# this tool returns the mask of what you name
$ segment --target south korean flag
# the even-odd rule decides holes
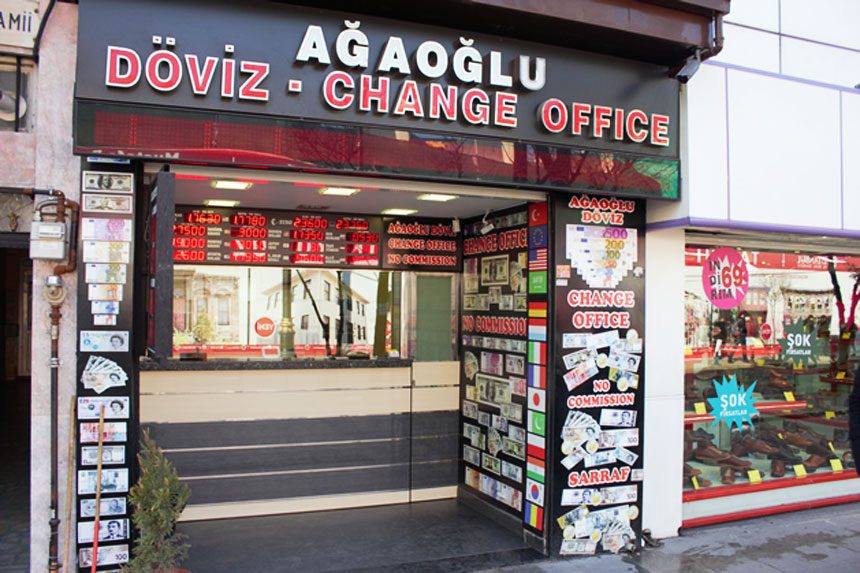
[[[543,507],[544,503],[544,484],[531,479],[526,479],[526,496],[527,500],[539,506]]]

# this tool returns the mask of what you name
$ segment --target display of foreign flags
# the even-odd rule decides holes
[[[538,411],[539,412],[545,412],[546,410],[545,390],[537,388],[528,388],[528,392],[527,405],[529,409]]]
[[[527,455],[544,460],[546,459],[545,450],[545,438],[534,434],[527,434]]]
[[[529,204],[529,226],[539,226],[546,225],[548,221],[548,211],[547,202],[540,203]]]
[[[528,457],[527,460],[526,471],[528,478],[541,482],[545,482],[545,461],[532,457]]]
[[[540,249],[529,250],[528,261],[528,269],[534,271],[543,270],[547,270],[548,266],[548,248],[538,248]]]
[[[528,410],[527,413],[528,431],[541,436],[545,436],[546,432],[546,414],[532,410]]]
[[[528,341],[528,362],[534,364],[544,364],[546,355],[546,343],[538,341]]]
[[[546,367],[541,365],[529,364],[527,372],[528,387],[542,388],[546,387]]]
[[[547,333],[547,319],[529,319],[528,324],[528,336],[529,340],[546,341]]]
[[[544,484],[527,478],[526,483],[526,496],[528,501],[536,504],[542,507],[544,504]]]
[[[532,318],[547,318],[547,302],[528,302],[528,316]]]
[[[543,524],[543,508],[533,503],[527,501],[525,505],[524,518],[524,523],[542,532]]]

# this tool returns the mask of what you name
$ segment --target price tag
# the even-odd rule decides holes
[[[750,470],[746,473],[748,473],[749,482],[753,484],[760,483],[762,482],[762,476],[759,470]]]
[[[691,480],[695,490],[701,489],[700,488],[700,486],[696,476],[692,476]]]
[[[828,445],[832,452],[835,454],[836,452],[832,442],[828,442]]]
[[[836,417],[836,413],[833,411],[826,411],[825,414],[825,419],[831,419]]]
[[[779,439],[784,439],[783,436],[783,435],[780,431],[778,434]]]
[[[807,476],[807,472],[805,468],[802,464],[798,464],[793,466],[793,468],[797,478],[803,478]]]
[[[836,472],[842,472],[844,468],[843,467],[841,460],[837,458],[834,458],[829,460],[833,471]]]
[[[785,391],[784,394],[786,401],[793,402],[796,400],[794,395],[792,391]]]
[[[706,415],[707,413],[706,407],[705,403],[701,402],[696,402],[694,405],[695,413],[699,415]]]
[[[844,379],[846,375],[846,372],[842,371],[836,373],[836,379]]]

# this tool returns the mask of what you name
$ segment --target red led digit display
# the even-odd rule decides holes
[[[345,234],[346,241],[351,242],[358,242],[377,243],[379,240],[379,233],[361,232],[351,232]]]
[[[347,244],[345,252],[351,254],[363,254],[374,255],[378,253],[378,245],[374,244],[366,244],[359,243],[355,244]]]
[[[267,246],[267,241],[263,240],[230,240],[230,248],[239,251],[249,250],[254,251],[266,250]]]
[[[207,235],[207,229],[205,225],[185,224],[174,224],[173,229],[174,235],[185,236],[194,236],[201,237]]]
[[[290,245],[290,249],[297,252],[318,253],[323,253],[325,249],[324,248],[324,243],[320,242],[291,242]]]
[[[191,262],[204,261],[206,258],[206,252],[202,250],[175,249],[174,252],[174,261]]]
[[[267,217],[259,214],[252,214],[242,213],[240,214],[235,214],[230,216],[230,223],[233,225],[259,227],[265,227],[267,223]]]
[[[291,230],[289,234],[290,239],[302,241],[325,241],[325,231],[319,230],[313,230],[303,229],[301,230]]]
[[[258,239],[263,238],[267,238],[268,234],[268,230],[266,228],[256,227],[231,227],[230,234],[232,237],[243,238],[253,238]]]
[[[361,266],[378,266],[379,264],[378,258],[374,256],[346,256],[345,258],[346,264],[350,265]]]
[[[363,231],[369,229],[369,221],[361,219],[336,219],[335,229],[348,230],[356,230]]]
[[[296,229],[327,229],[329,225],[329,221],[325,219],[317,217],[307,217],[299,216],[294,218],[293,224]]]
[[[292,254],[289,258],[291,263],[298,264],[325,264],[325,255],[321,254]]]
[[[206,249],[206,239],[194,237],[175,237],[173,240],[173,244],[174,248],[187,249]]]
[[[206,213],[195,211],[185,214],[185,222],[190,223],[194,223],[206,225],[216,225],[220,224],[222,220],[222,215],[215,213]]]
[[[230,253],[230,259],[232,262],[251,263],[264,263],[268,261],[267,253],[254,252],[240,251]]]

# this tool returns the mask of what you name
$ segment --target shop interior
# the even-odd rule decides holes
[[[684,517],[686,526],[719,522],[727,516],[759,511],[785,504],[787,494],[794,503],[841,495],[839,482],[856,475],[848,437],[847,400],[858,364],[855,310],[860,259],[855,246],[832,239],[809,240],[808,244],[754,240],[748,237],[723,237],[723,244],[713,236],[688,235],[685,282],[685,410]],[[702,276],[707,255],[724,244],[738,245],[749,273],[748,290],[739,305],[727,309],[719,308],[705,292]],[[711,414],[723,383],[735,381],[748,392],[758,413],[739,425],[717,420]]]
[[[480,233],[510,224],[506,213],[524,211],[527,203],[546,199],[538,192],[265,171],[172,166],[175,204],[171,369],[164,371],[141,369],[140,416],[193,492],[180,529],[192,535],[191,565],[206,569],[206,539],[222,539],[212,531],[243,529],[258,542],[269,530],[295,529],[297,545],[344,520],[361,520],[362,529],[386,530],[410,546],[414,561],[474,558],[481,554],[526,551],[522,536],[522,519],[504,515],[492,499],[483,510],[457,503],[460,474],[460,321],[464,300],[462,280],[462,236],[469,225]],[[435,259],[413,258],[413,267],[380,264],[393,243],[386,243],[382,226],[399,221],[449,227],[457,237],[457,269],[434,270]],[[344,548],[366,544],[367,538],[358,531],[337,538],[344,547],[299,552],[308,568],[344,566]],[[412,255],[434,255],[431,236],[424,241],[397,245]],[[290,221],[291,234],[276,248],[271,246],[274,221]],[[391,551],[380,551],[371,568],[396,559],[404,550],[393,545]],[[525,276],[514,292],[526,293]],[[192,412],[186,406],[190,393],[196,402]],[[272,260],[279,248],[286,259]],[[414,519],[435,524],[429,530]]]

